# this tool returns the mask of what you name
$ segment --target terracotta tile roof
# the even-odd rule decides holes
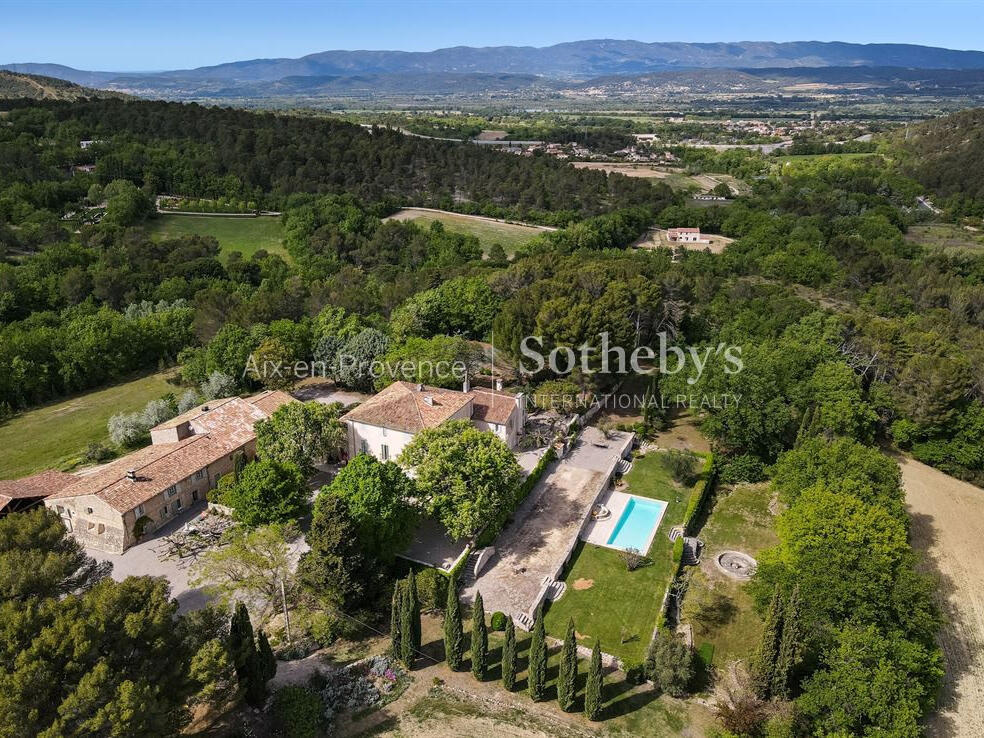
[[[230,397],[228,398],[221,398],[206,402],[155,426],[150,431],[154,431],[173,428],[187,422],[200,421],[210,413],[226,405],[241,400],[237,397]]]
[[[501,425],[505,425],[516,408],[516,397],[511,394],[481,387],[473,387],[471,391],[474,396],[474,402],[473,419]]]
[[[282,406],[288,403],[298,401],[293,397],[285,392],[277,390],[269,390],[247,398],[246,401],[255,406],[267,416],[271,415]]]
[[[475,394],[399,381],[390,385],[345,415],[340,419],[412,433],[428,428],[436,427],[453,416],[474,399]]]
[[[242,445],[231,436],[205,434],[195,435],[175,443],[150,445],[108,464],[97,472],[82,478],[47,499],[59,499],[94,494],[119,512],[125,512],[148,501],[168,488],[223,457],[234,452]],[[131,470],[135,471],[136,481],[129,480],[126,473]]]
[[[14,480],[0,480],[0,510],[3,510],[13,499],[38,498],[46,497],[60,491],[79,480],[77,476],[55,470],[48,470],[38,474]]]
[[[174,428],[187,422],[195,434],[220,432],[227,434],[237,433],[247,439],[253,437],[253,426],[257,421],[267,419],[277,409],[284,404],[295,401],[289,394],[279,391],[265,391],[253,396],[245,398],[236,397],[222,398],[206,402],[154,427],[152,431]]]

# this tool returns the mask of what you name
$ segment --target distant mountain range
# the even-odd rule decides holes
[[[605,79],[605,85],[643,76],[654,82],[681,73],[701,86],[726,84],[714,70],[743,70],[741,81],[731,72],[731,80],[741,88],[767,91],[771,86],[759,72],[822,70],[835,67],[845,79],[863,68],[879,68],[868,77],[884,77],[884,69],[938,70],[943,77],[946,70],[984,70],[984,51],[962,51],[906,44],[859,44],[832,42],[647,43],[627,40],[586,40],[545,47],[455,47],[426,52],[386,51],[326,51],[294,59],[254,59],[192,69],[151,72],[83,71],[60,65],[28,63],[0,65],[2,69],[57,78],[92,87],[106,88],[140,95],[181,99],[237,97],[266,98],[295,95],[387,94],[391,93],[444,94],[448,91],[476,92],[494,90],[561,89]]]

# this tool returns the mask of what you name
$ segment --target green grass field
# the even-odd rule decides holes
[[[661,462],[661,453],[652,452],[637,459],[626,477],[627,493],[667,501],[668,505],[648,555],[653,563],[630,573],[619,550],[579,542],[572,564],[564,579],[568,587],[563,597],[550,605],[546,615],[546,630],[555,637],[563,638],[569,617],[574,618],[577,633],[584,636],[580,644],[589,646],[600,637],[603,650],[631,663],[638,663],[643,659],[656,624],[663,595],[677,568],[672,559],[672,545],[667,535],[671,527],[682,522],[693,489],[684,489],[675,484]],[[578,589],[574,584],[580,580],[591,583],[588,588]]]
[[[277,253],[286,258],[287,254],[282,244],[282,227],[279,217],[265,216],[253,218],[235,218],[212,216],[190,216],[163,214],[148,222],[148,230],[154,239],[174,238],[189,235],[213,236],[218,240],[223,254],[236,250],[240,251],[246,259],[259,250],[264,249],[271,253]]]
[[[107,421],[114,413],[138,411],[149,401],[175,389],[162,374],[155,374],[128,382],[83,394],[19,414],[0,425],[0,479],[16,478],[51,468],[68,468],[76,464],[81,453],[90,442],[108,442]]]
[[[965,252],[972,253],[984,250],[984,233],[980,230],[969,230],[959,225],[950,223],[930,223],[909,226],[904,240],[932,248],[939,248],[949,252]]]
[[[754,652],[760,641],[763,624],[745,583],[727,577],[717,570],[713,559],[724,550],[738,550],[755,556],[762,550],[777,543],[773,515],[769,508],[771,495],[768,485],[744,485],[732,490],[718,489],[709,517],[699,535],[706,545],[701,565],[693,574],[683,603],[683,620],[693,625],[695,645],[710,644],[714,650],[714,664],[720,667],[733,660],[746,658]]]
[[[440,213],[412,208],[407,208],[396,213],[391,218],[401,220],[409,220],[422,227],[426,228],[436,221],[443,223],[446,229],[453,232],[478,237],[485,254],[489,252],[493,243],[498,242],[509,256],[519,247],[544,231],[541,227],[506,223],[502,223],[454,213]]]
[[[809,161],[817,159],[848,159],[868,157],[879,155],[875,152],[865,152],[861,153],[835,153],[823,154],[801,155],[782,155],[775,157],[775,161],[782,165],[788,162],[805,161]]]

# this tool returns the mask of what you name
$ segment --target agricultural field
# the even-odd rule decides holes
[[[681,524],[693,489],[685,489],[676,484],[664,466],[659,451],[637,457],[625,479],[627,487],[618,491],[666,501],[667,507],[647,555],[652,563],[629,572],[621,551],[579,541],[564,580],[568,587],[563,597],[550,605],[546,612],[545,621],[548,634],[563,639],[569,617],[573,616],[580,645],[592,646],[595,638],[601,639],[603,650],[629,663],[641,663],[651,639],[666,588],[676,573],[677,566],[672,557],[672,545],[667,534],[673,526]]]
[[[685,190],[692,189],[702,191],[710,190],[715,184],[708,185],[697,177],[687,175],[682,169],[670,168],[647,164],[612,163],[602,162],[576,162],[572,165],[576,168],[592,169],[621,174],[631,177],[657,179],[664,182],[675,190]]]
[[[243,218],[212,216],[189,216],[169,214],[159,214],[156,218],[148,222],[148,229],[152,237],[156,239],[175,238],[190,235],[212,236],[216,238],[223,254],[236,250],[242,252],[244,258],[248,258],[261,249],[287,257],[282,241],[282,227],[279,217],[263,216],[252,218]]]
[[[938,248],[948,252],[978,252],[984,250],[984,231],[966,226],[962,226],[950,223],[930,223],[910,226],[905,235],[905,241],[932,248]]]
[[[548,227],[506,222],[481,216],[467,215],[421,208],[404,208],[387,219],[411,221],[422,227],[429,227],[432,222],[440,221],[448,231],[477,237],[482,245],[483,251],[487,254],[494,243],[499,243],[508,255],[514,253],[517,248],[542,232],[554,230]]]
[[[706,523],[698,534],[705,544],[700,566],[689,571],[689,585],[684,599],[682,621],[692,626],[695,646],[700,653],[713,654],[713,666],[722,667],[732,661],[747,658],[757,646],[761,637],[763,623],[746,588],[746,583],[727,577],[715,564],[716,557],[725,550],[737,550],[755,557],[761,550],[778,543],[774,529],[775,507],[769,486],[761,485],[741,485],[734,488],[720,487],[717,491]]]
[[[67,469],[77,464],[81,453],[89,443],[108,442],[107,421],[114,413],[138,411],[149,401],[176,389],[169,384],[163,372],[83,394],[21,413],[0,424],[0,479],[16,478],[51,468]]]

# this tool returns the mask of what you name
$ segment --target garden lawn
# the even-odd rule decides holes
[[[240,218],[213,216],[191,216],[168,214],[160,214],[155,218],[148,221],[147,226],[151,236],[156,240],[192,235],[213,236],[219,243],[223,255],[236,250],[242,252],[244,258],[248,258],[261,249],[278,254],[287,259],[287,254],[282,243],[282,226],[279,218],[272,216],[262,216],[251,218]]]
[[[629,572],[620,552],[614,549],[578,542],[571,566],[564,577],[567,587],[564,597],[549,606],[546,617],[547,632],[554,637],[563,638],[568,618],[573,617],[580,644],[591,647],[595,638],[600,638],[603,650],[622,659],[627,666],[643,660],[656,624],[664,594],[677,569],[672,559],[672,545],[667,536],[671,528],[682,523],[693,488],[685,489],[676,484],[662,465],[659,452],[652,452],[636,459],[625,479],[627,486],[622,492],[667,501],[667,507],[648,555],[653,564]],[[591,582],[590,587],[578,589],[578,581]]]
[[[77,465],[86,446],[92,442],[108,443],[107,421],[114,413],[138,411],[150,400],[175,391],[175,387],[167,382],[164,374],[155,374],[139,379],[83,394],[21,413],[0,425],[0,479],[16,478],[51,468],[67,469]]]
[[[774,528],[774,517],[770,509],[771,492],[768,485],[743,485],[733,489],[719,488],[707,521],[699,535],[706,545],[699,570],[693,572],[690,585],[684,598],[683,620],[693,625],[695,645],[699,648],[706,643],[714,647],[714,664],[721,667],[730,661],[749,657],[758,646],[764,624],[747,589],[748,584],[727,577],[717,569],[714,560],[724,550],[737,550],[756,556],[764,549],[778,543]]]

